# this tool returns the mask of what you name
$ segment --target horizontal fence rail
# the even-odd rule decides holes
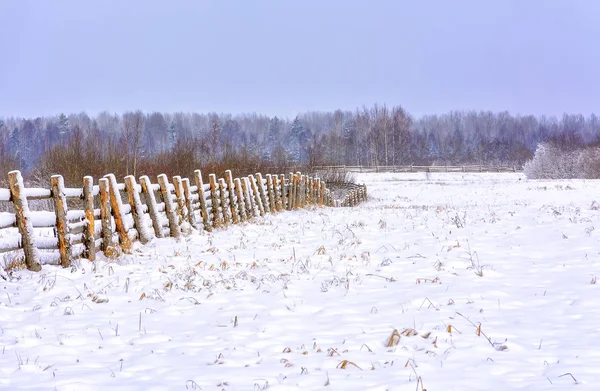
[[[315,172],[334,170],[339,170],[353,172],[373,173],[382,172],[402,173],[419,172],[429,172],[433,173],[454,172],[464,172],[468,173],[487,172],[520,172],[523,170],[515,166],[496,166],[474,165],[451,166],[447,165],[441,166],[437,165],[429,166],[407,165],[401,166],[348,166],[343,165],[339,166],[317,166],[313,168]]]
[[[0,254],[11,255],[13,260],[21,260],[29,270],[40,271],[42,264],[53,263],[69,267],[73,259],[84,258],[94,261],[98,251],[106,253],[130,249],[134,241],[144,244],[155,238],[170,237],[178,238],[190,228],[207,231],[247,221],[257,216],[312,206],[353,207],[367,199],[366,186],[349,183],[341,184],[344,194],[343,199],[335,199],[327,184],[319,178],[297,173],[264,176],[260,173],[239,178],[233,178],[231,171],[226,171],[224,178],[217,178],[215,174],[208,175],[208,183],[204,183],[200,170],[196,170],[192,179],[174,176],[170,182],[165,174],[160,174],[154,184],[147,175],[140,177],[138,182],[134,176],[126,176],[121,184],[112,173],[99,179],[96,186],[92,177],[84,176],[81,188],[66,188],[62,175],[51,176],[51,188],[25,188],[20,171],[9,172],[9,189],[0,189],[0,202],[11,202],[15,213],[6,212],[0,213]],[[53,206],[52,210],[31,211],[28,202],[44,200]],[[69,202],[81,209],[70,210]]]

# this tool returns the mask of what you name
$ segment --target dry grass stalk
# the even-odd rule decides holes
[[[342,360],[336,367],[336,368],[341,369],[346,369],[349,364],[361,370],[362,370],[358,365],[353,362],[346,360]]]
[[[401,335],[398,331],[397,329],[394,329],[386,344],[387,347],[391,347],[395,346],[399,344],[401,339]]]

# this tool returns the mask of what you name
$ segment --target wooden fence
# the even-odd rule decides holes
[[[427,166],[405,165],[403,166],[322,166],[314,167],[315,172],[334,170],[341,170],[353,172],[375,173],[382,172],[404,173],[417,172],[429,172],[433,173],[454,172],[466,172],[470,173],[485,172],[496,172],[500,173],[505,172],[519,172],[523,170],[514,166],[510,167],[506,166],[487,166],[483,165],[441,166]]]
[[[366,199],[366,186],[352,185],[343,200],[335,200],[324,181],[298,172],[285,175],[253,175],[234,179],[228,169],[224,178],[217,178],[215,174],[208,175],[209,182],[204,184],[200,170],[196,170],[192,180],[175,175],[171,183],[165,174],[159,175],[155,184],[146,176],[139,177],[139,185],[133,176],[126,176],[123,183],[119,183],[113,174],[106,175],[94,186],[92,177],[84,176],[82,188],[65,188],[63,177],[59,175],[51,176],[51,188],[25,188],[19,170],[8,173],[10,189],[0,189],[0,202],[12,202],[15,213],[0,213],[0,254],[23,252],[26,268],[39,272],[42,263],[58,263],[64,267],[70,266],[73,259],[80,257],[95,261],[97,251],[106,251],[117,246],[126,250],[130,248],[133,241],[140,241],[143,245],[155,237],[180,237],[185,226],[209,231],[221,227],[246,221],[254,217],[286,210],[293,210],[311,205],[326,206],[354,206]],[[51,200],[54,211],[30,211],[28,200]],[[69,210],[68,201],[81,205],[79,210]],[[47,233],[52,230],[52,235],[42,236],[43,229]]]

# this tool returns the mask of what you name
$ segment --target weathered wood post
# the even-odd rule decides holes
[[[245,177],[241,179],[242,187],[243,193],[244,191],[245,204],[247,212],[247,215],[249,219],[255,216],[256,215],[253,197],[251,191],[251,187],[249,183],[249,178]]]
[[[239,222],[238,207],[236,201],[236,196],[234,187],[234,183],[231,170],[225,170],[225,177],[229,194],[229,204],[232,220],[234,224],[238,224]]]
[[[319,206],[322,207],[325,200],[326,185],[324,181],[323,181],[321,182],[320,183],[320,189],[319,202]]]
[[[125,228],[122,210],[123,208],[122,201],[115,175],[113,174],[109,174],[104,177],[107,178],[109,182],[109,189],[111,208],[112,211],[117,233],[118,233],[119,237],[120,246],[126,250],[131,248],[131,241],[129,238],[126,228]]]
[[[294,176],[294,209],[297,209],[302,207],[302,190],[300,187],[300,172],[297,172]]]
[[[268,213],[270,212],[269,201],[267,198],[266,193],[264,187],[263,178],[261,173],[257,173],[255,177],[256,178],[257,186],[259,193],[260,199],[264,213]]]
[[[111,217],[111,208],[109,190],[109,180],[106,178],[101,178],[99,181],[100,209],[101,213],[101,240],[102,238],[101,247],[101,251],[104,252],[113,245],[113,235]]]
[[[274,191],[275,203],[275,210],[279,212],[280,211],[282,210],[281,200],[281,188],[279,179],[278,175],[272,175],[273,187]]]
[[[294,174],[290,172],[289,174],[288,185],[288,192],[287,196],[288,200],[287,201],[287,210],[291,210],[294,208],[295,204],[295,196],[294,191],[295,193],[294,178]]]
[[[210,231],[212,230],[206,204],[206,201],[204,197],[204,186],[200,170],[195,170],[194,173],[195,181],[198,188],[199,201],[201,210],[203,224],[206,231]]]
[[[51,191],[56,218],[56,229],[61,266],[66,267],[70,266],[72,258],[72,254],[69,231],[69,227],[66,218],[68,210],[65,193],[64,180],[61,175],[53,175],[51,178]]]
[[[149,242],[151,238],[147,228],[145,224],[143,207],[140,198],[135,178],[132,174],[124,178],[125,186],[128,196],[128,201],[131,208],[131,212],[134,223],[134,227],[138,233],[138,237],[141,243],[145,244]]]
[[[15,212],[17,226],[21,235],[21,245],[24,251],[26,265],[28,270],[35,271],[40,271],[41,267],[38,250],[35,246],[33,231],[33,226],[24,188],[22,174],[16,170],[8,173],[11,198]]]
[[[173,176],[173,182],[175,193],[176,203],[176,207],[179,225],[181,225],[184,221],[188,220],[188,214],[189,212],[186,206],[186,202],[185,200],[181,176]]]
[[[188,221],[192,227],[197,228],[196,224],[196,220],[194,212],[193,202],[191,198],[191,193],[190,182],[189,178],[183,178],[182,180],[183,194],[187,211]]]
[[[151,219],[155,237],[159,238],[163,237],[159,214],[153,187],[151,182],[148,176],[141,176],[140,180],[142,191],[144,195],[149,215]]]
[[[249,175],[249,179],[252,192],[253,193],[255,202],[258,208],[258,209],[260,216],[264,216],[265,212],[264,206],[261,197],[254,175]]]
[[[219,201],[218,188],[218,184],[217,179],[215,174],[209,174],[209,181],[211,196],[211,208],[213,215],[213,227],[218,228],[222,226],[223,222],[220,216],[219,207],[220,202]]]
[[[285,176],[284,174],[280,174],[279,179],[279,189],[280,195],[279,193],[280,200],[279,198],[280,204],[280,210],[286,210],[286,201],[287,199],[285,189]]]
[[[218,182],[219,184],[219,190],[221,209],[223,220],[225,224],[230,224],[231,220],[229,213],[228,203],[227,186],[223,178],[219,178]]]
[[[181,233],[180,227],[177,221],[176,208],[173,203],[172,194],[170,190],[169,185],[168,177],[164,174],[160,174],[157,178],[158,183],[160,188],[161,194],[165,207],[165,213],[167,217],[169,225],[170,236],[177,239],[180,237]]]
[[[242,186],[242,182],[239,178],[235,178],[235,189],[237,193],[237,207],[240,219],[241,222],[245,222],[247,219],[246,209],[244,197],[244,192]]]
[[[267,174],[266,176],[268,199],[269,197],[269,205],[271,213],[275,213],[277,211],[275,197],[275,191],[273,182],[273,178],[271,174]]]
[[[90,261],[95,261],[96,250],[95,243],[95,223],[94,210],[93,187],[93,179],[90,175],[83,178],[83,188],[82,197],[84,205],[84,210],[86,222],[86,225],[83,232],[83,238],[84,250],[82,256]]]
[[[304,181],[304,177],[299,171],[296,175],[298,176],[298,181],[297,202],[298,208],[303,208],[304,206],[304,187],[303,183]]]

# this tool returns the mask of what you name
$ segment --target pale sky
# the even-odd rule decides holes
[[[300,111],[350,109],[373,104],[401,105],[415,115],[474,109],[527,114],[600,113],[600,1],[554,0],[369,0],[260,0],[216,1],[90,0],[49,1],[1,0],[0,5],[0,116],[36,116],[85,111],[92,114],[105,110],[116,112],[137,109],[145,111],[252,112],[291,117]]]

